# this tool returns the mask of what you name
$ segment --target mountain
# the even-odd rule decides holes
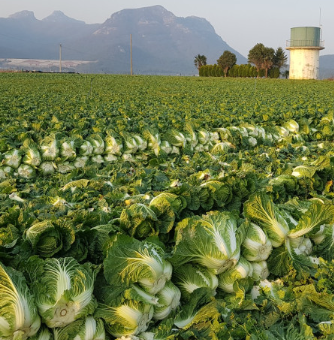
[[[326,55],[320,56],[320,62],[319,60],[320,66],[320,71],[319,69],[321,79],[328,78],[334,78],[334,56],[333,54],[331,55]]]
[[[42,20],[45,22],[54,23],[58,24],[61,23],[65,24],[72,23],[72,24],[76,23],[81,24],[85,24],[85,22],[74,19],[67,16],[61,11],[54,11],[52,14]]]
[[[213,27],[206,19],[192,16],[184,18],[176,16],[160,5],[136,9],[125,9],[114,14],[102,24],[87,24],[81,21],[70,18],[60,11],[55,11],[49,16],[42,20],[37,20],[33,12],[25,11],[14,14],[8,18],[0,18],[0,58],[53,59],[57,59],[59,55],[59,44],[62,44],[62,58],[69,60],[89,60],[93,63],[79,66],[76,71],[83,72],[106,73],[130,73],[130,35],[132,35],[132,44],[133,66],[134,73],[141,74],[197,74],[194,64],[194,57],[198,54],[204,54],[207,58],[209,64],[213,64],[226,49],[236,54],[238,64],[247,63],[246,58],[229,46],[215,31]]]
[[[59,54],[59,44],[63,43],[71,47],[72,42],[94,32],[100,25],[88,25],[83,22],[66,17],[62,12],[55,12],[45,19],[41,20],[36,19],[33,12],[26,11],[13,14],[8,18],[0,18],[0,58],[37,59],[57,59]],[[72,59],[71,55],[68,59]]]

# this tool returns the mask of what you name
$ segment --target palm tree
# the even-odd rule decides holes
[[[207,63],[207,59],[205,55],[200,55],[199,53],[196,57],[195,55],[194,63],[195,67],[199,70],[201,67],[206,65]]]

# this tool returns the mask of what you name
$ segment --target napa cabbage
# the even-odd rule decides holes
[[[70,172],[75,169],[75,167],[71,162],[67,161],[65,161],[57,163],[57,171],[60,173],[64,174]]]
[[[150,294],[155,294],[161,290],[165,286],[166,281],[170,280],[172,273],[172,267],[170,263],[164,259],[165,255],[163,250],[158,246],[149,242],[137,240],[126,235],[117,234],[112,241],[107,251],[107,255],[104,261],[104,274],[106,281],[110,284],[124,286],[128,287],[135,282]]]
[[[15,169],[17,169],[21,163],[22,159],[22,152],[21,150],[13,149],[11,150],[6,152],[2,161],[2,165],[9,166]]]
[[[93,313],[97,305],[93,292],[95,279],[98,269],[87,263],[81,265],[74,259],[70,257],[57,259],[53,258],[42,260],[36,257],[31,257],[27,269],[31,278],[32,290],[34,294],[39,313],[44,323],[50,328],[63,327],[78,319]]]
[[[133,136],[129,134],[123,133],[122,136],[123,136],[124,154],[134,154],[138,151],[139,147],[138,142]]]
[[[53,162],[45,161],[47,162],[42,162],[39,168],[39,169],[44,176],[51,175],[55,172],[56,166]]]
[[[93,155],[91,158],[91,162],[94,164],[99,165],[104,163],[105,162],[105,158],[101,155],[100,154],[96,155]]]
[[[197,135],[198,141],[201,145],[204,145],[208,143],[210,139],[210,133],[204,129],[200,129],[197,131]]]
[[[161,141],[159,131],[156,129],[151,129],[144,130],[143,135],[144,137],[147,141],[147,147],[151,150],[153,150],[154,154],[158,157],[160,153],[160,147]]]
[[[184,133],[183,133],[186,139],[188,145],[192,148],[194,148],[198,143],[198,138],[195,130],[191,123],[187,122],[185,125],[184,129]]]
[[[274,247],[278,247],[283,244],[289,232],[289,226],[287,221],[283,217],[279,210],[268,196],[262,193],[257,193],[252,195],[249,199],[244,205],[244,212],[245,216],[255,223],[258,223],[259,226],[263,228],[273,246]]]
[[[182,305],[175,318],[174,321],[175,326],[181,329],[189,329],[193,325],[197,324],[202,325],[215,319],[219,313],[215,302],[212,298],[210,289],[200,288],[195,290],[191,298],[187,303]]]
[[[41,325],[41,320],[38,313],[33,294],[30,292],[23,274],[9,267],[6,267],[0,263],[0,338],[3,340],[19,339],[24,340],[35,335],[38,331]]]
[[[186,300],[190,300],[192,294],[196,289],[203,288],[207,288],[211,290],[213,297],[216,293],[216,290],[218,286],[218,280],[217,276],[213,272],[213,271],[201,266],[194,264],[186,264],[179,267],[174,268],[173,273],[173,281],[179,288],[182,294],[182,298]]]
[[[312,234],[316,234],[320,229],[322,225],[330,224],[334,223],[334,206],[331,204],[325,204],[321,201],[315,200],[311,204],[307,210],[301,216],[298,221],[298,224],[294,228],[290,230],[289,234],[289,238],[297,238],[305,235]]]
[[[36,172],[34,168],[31,166],[26,164],[22,164],[18,167],[17,171],[18,175],[23,178],[27,179],[31,179],[35,177],[36,176]]]
[[[184,219],[176,225],[176,238],[174,251],[171,261],[176,266],[180,266],[190,262],[196,263],[213,270],[217,274],[221,273],[234,266],[238,261],[240,257],[240,247],[244,236],[239,231],[237,227],[237,218],[232,214],[228,212],[212,212],[202,217],[196,216]]]
[[[22,150],[24,151],[24,155],[22,159],[22,163],[35,167],[38,167],[41,163],[41,157],[40,153],[36,144],[29,140],[25,140],[27,141],[24,141]]]
[[[314,175],[317,169],[313,166],[302,165],[298,166],[293,169],[292,176],[294,176],[297,178],[312,178]]]
[[[82,141],[79,149],[79,154],[82,156],[91,156],[93,153],[94,149],[93,145],[92,145],[90,140],[87,139]]]
[[[173,148],[171,144],[166,140],[163,140],[161,143],[160,148],[163,153],[167,155],[171,153]]]
[[[78,158],[77,156],[73,163],[74,167],[77,168],[84,168],[87,164],[89,160],[89,157],[87,156],[79,156]]]
[[[154,211],[149,207],[141,203],[135,203],[127,207],[123,210],[120,216],[120,224],[121,228],[125,231],[131,236],[141,239],[151,236],[156,235],[156,229],[157,217]]]
[[[167,193],[165,192],[158,195],[152,199],[149,205],[150,209],[154,212],[157,218],[156,224],[158,229],[159,233],[167,233],[173,228],[176,217],[183,211],[187,205],[186,199],[182,196],[177,195],[172,193]]]
[[[267,279],[270,274],[267,263],[266,261],[260,261],[258,262],[251,262],[252,268],[251,272],[252,272],[251,276],[254,280],[259,281],[261,281]]]
[[[252,276],[253,270],[252,264],[242,257],[241,256],[238,262],[234,267],[229,269],[223,273],[221,273],[218,277],[218,286],[224,291],[228,293],[233,293],[234,291],[234,283],[239,280],[247,278]]]
[[[242,253],[243,257],[250,261],[261,261],[266,260],[269,256],[272,250],[272,245],[267,236],[262,229],[258,225],[249,222],[244,224],[246,231],[246,235],[244,240],[242,244]]]
[[[171,129],[167,131],[164,136],[164,140],[168,141],[171,145],[177,147],[181,148],[185,147],[186,143],[186,137],[179,131],[175,129]]]
[[[216,180],[210,180],[200,185],[200,188],[206,188],[208,189],[209,197],[215,202],[218,207],[222,207],[224,206],[231,201],[232,197],[232,191],[230,186],[226,184]]]
[[[281,126],[276,126],[276,130],[280,137],[281,138],[287,138],[289,135],[289,129],[288,131],[285,127]]]
[[[43,326],[42,326],[37,333],[33,336],[29,337],[29,340],[54,340],[53,334],[51,332],[47,327]]]
[[[42,141],[40,147],[42,159],[45,161],[54,161],[59,154],[59,139],[57,134],[53,134],[49,136],[46,136]]]
[[[287,121],[284,125],[285,128],[290,132],[298,133],[299,131],[299,125],[295,120],[291,119]]]
[[[49,220],[46,220],[32,224],[29,228],[25,230],[25,234],[24,238],[28,240],[32,247],[34,253],[42,257],[51,257],[62,250],[67,251],[75,239],[74,230],[69,226],[65,224],[61,224],[53,223]]]
[[[137,146],[138,146],[138,150],[141,151],[145,150],[147,148],[148,144],[146,140],[144,138],[137,134],[134,134],[133,137],[136,142]]]
[[[118,157],[115,155],[111,153],[107,153],[109,154],[105,154],[104,157],[104,161],[107,162],[116,162],[118,161]]]
[[[96,293],[99,304],[94,316],[103,319],[105,324],[105,327],[108,333],[115,337],[127,337],[131,338],[147,330],[149,322],[152,320],[154,309],[153,305],[150,303],[145,303],[142,298],[137,300],[130,297],[128,291],[119,286],[111,286],[102,282],[102,279],[99,283],[99,287],[96,289]]]
[[[80,144],[77,138],[69,137],[62,139],[60,143],[60,156],[64,158],[69,160],[73,160],[75,159],[77,155],[76,151],[77,147],[79,147]]]
[[[101,135],[99,134],[93,134],[87,138],[87,142],[88,140],[92,146],[93,149],[92,152],[95,155],[100,155],[104,153],[105,149],[105,143]]]
[[[220,142],[216,144],[215,144],[211,150],[211,153],[214,155],[223,155],[229,152],[230,150],[235,148],[235,147],[231,142],[227,141],[222,141],[224,142]]]
[[[174,285],[171,281],[167,281],[163,289],[156,294],[158,299],[157,303],[154,307],[153,319],[157,320],[162,320],[168,317],[169,314],[178,307],[180,303],[181,293],[178,287]]]
[[[12,167],[8,166],[1,166],[0,169],[0,179],[6,179],[6,178],[11,176],[14,172],[14,169]]]
[[[88,317],[77,320],[69,324],[62,328],[55,328],[53,333],[54,335],[54,340],[67,340],[71,339],[80,340],[105,340],[106,338],[104,325],[102,319],[96,319],[92,316],[88,316]]]

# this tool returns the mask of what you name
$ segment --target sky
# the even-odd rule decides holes
[[[290,28],[302,26],[322,26],[322,39],[325,45],[325,50],[321,51],[321,55],[334,54],[334,0],[282,0],[278,1],[266,0],[205,0],[78,0],[0,0],[0,17],[5,18],[17,12],[24,10],[29,10],[34,12],[36,18],[41,20],[49,15],[55,10],[59,10],[69,17],[89,23],[102,23],[114,13],[124,9],[161,5],[178,17],[197,16],[207,19],[226,43],[246,57],[250,49],[257,43],[262,43],[266,46],[274,48],[286,46],[286,41],[290,39]],[[199,51],[200,54],[205,54],[205,51]]]

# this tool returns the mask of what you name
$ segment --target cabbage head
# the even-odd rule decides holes
[[[38,314],[37,308],[32,293],[30,292],[23,274],[9,267],[7,268],[0,263],[0,340],[6,340],[19,339],[24,340],[36,334],[41,326],[41,320]]]
[[[174,285],[171,281],[168,281],[160,292],[157,293],[158,302],[154,307],[154,311],[153,318],[156,320],[162,320],[168,317],[169,314],[178,307],[180,303],[181,293],[178,287]]]
[[[74,230],[69,226],[65,224],[61,224],[59,225],[48,220],[44,220],[46,221],[38,222],[29,227],[25,232],[25,237],[31,245],[34,253],[42,257],[51,257],[55,254],[62,250],[67,251],[75,239]]]
[[[164,139],[168,142],[173,146],[181,148],[185,147],[187,140],[186,142],[186,138],[182,133],[175,129],[171,129],[167,131],[164,136]]]
[[[156,233],[155,229],[157,221],[157,217],[152,209],[141,203],[134,203],[128,207],[123,210],[120,216],[120,224],[121,228],[125,231],[131,236],[141,239],[151,236],[155,235]]]
[[[98,307],[94,315],[96,318],[100,318],[104,320],[105,326],[108,333],[115,337],[127,337],[131,338],[147,330],[148,325],[152,318],[154,309],[152,304],[146,303],[142,300],[132,299],[122,287],[106,285],[101,281],[96,293],[99,303]]]
[[[160,153],[160,147],[161,141],[160,137],[159,132],[157,129],[152,128],[145,130],[143,133],[144,138],[146,139],[148,143],[147,145],[149,149],[153,150],[154,154],[158,157]]]
[[[266,233],[273,246],[274,247],[278,247],[283,244],[289,232],[289,226],[288,222],[284,219],[281,213],[268,196],[262,193],[257,193],[252,195],[249,199],[244,205],[244,215],[248,218],[253,222],[258,224]]]
[[[22,151],[20,150],[12,149],[4,154],[4,158],[2,161],[2,165],[9,166],[12,168],[17,169],[21,163],[22,157]]]
[[[87,138],[87,142],[88,140],[92,146],[93,150],[92,150],[94,155],[100,155],[104,152],[105,148],[105,143],[100,134],[94,134]]]
[[[93,293],[95,278],[97,273],[97,269],[88,263],[81,265],[74,259],[69,257],[56,259],[54,258],[43,260],[36,257],[31,257],[28,264],[28,270],[31,277],[32,288],[36,301],[39,313],[44,323],[50,328],[63,327],[78,319],[93,313],[97,305]]]
[[[212,212],[203,217],[196,216],[184,219],[176,225],[176,242],[175,247],[171,261],[176,266],[180,266],[190,262],[196,263],[213,270],[216,275],[223,272],[237,263],[240,257],[240,248],[242,240],[244,236],[238,231],[237,224],[237,218],[232,214],[228,212]]]
[[[219,286],[221,289],[228,293],[233,293],[234,291],[234,283],[239,280],[247,278],[252,276],[253,270],[252,264],[242,257],[241,256],[238,263],[235,267],[231,268],[218,276]]]
[[[25,164],[35,167],[39,166],[41,163],[41,156],[39,151],[37,145],[29,140],[27,140],[23,143],[23,147],[24,155],[22,159],[22,162]]]
[[[34,168],[31,166],[26,164],[22,164],[18,167],[17,171],[18,175],[23,178],[27,179],[31,179],[35,177],[36,176],[36,172]]]
[[[0,166],[0,179],[6,179],[7,177],[11,177],[13,175],[14,171],[14,169],[12,167],[8,166]]]
[[[54,340],[53,334],[51,332],[48,328],[42,325],[42,326],[39,330],[34,336],[30,337],[29,336],[29,340]]]
[[[268,238],[264,232],[260,227],[253,223],[245,222],[244,226],[246,230],[246,236],[242,244],[242,255],[249,261],[261,261],[266,260],[269,256],[272,250],[272,245]]]
[[[111,154],[116,156],[120,156],[122,153],[123,147],[123,143],[122,139],[114,134],[110,133],[109,132],[105,139],[105,153],[107,154]]]
[[[295,120],[291,119],[287,121],[284,125],[284,126],[287,130],[291,132],[298,133],[299,131],[299,125]]]
[[[42,141],[40,147],[42,158],[45,161],[51,161],[55,160],[58,155],[60,150],[59,147],[59,142],[57,134],[53,134],[49,136],[46,136]]]
[[[72,339],[79,340],[105,340],[106,338],[104,325],[102,319],[96,319],[92,316],[88,316],[88,317],[77,320],[62,328],[54,328],[54,340],[68,340]]]
[[[158,229],[160,233],[167,233],[173,228],[176,217],[178,216],[187,205],[186,199],[182,196],[176,195],[177,194],[163,192],[152,199],[149,206],[154,212],[157,217],[157,223]]]
[[[76,150],[80,145],[79,139],[71,137],[67,137],[60,141],[60,156],[68,160],[74,160],[76,157]]]
[[[186,300],[190,300],[192,293],[197,289],[202,288],[206,288],[211,289],[213,297],[216,293],[216,289],[218,286],[218,279],[212,270],[203,267],[198,265],[192,264],[186,264],[179,267],[174,268],[173,275],[173,282],[178,286],[181,291],[182,295],[182,299]]]
[[[204,188],[208,188],[210,197],[212,198],[218,207],[222,207],[226,204],[230,202],[232,198],[232,191],[230,186],[226,184],[219,181],[214,180],[210,180],[200,185],[202,186],[199,187]]]
[[[172,267],[170,263],[164,259],[166,253],[158,246],[149,242],[137,240],[126,235],[117,234],[112,241],[107,251],[107,255],[104,261],[104,275],[106,280],[109,284],[128,287],[133,283],[137,283],[146,291],[151,294],[155,294],[161,290],[165,285],[166,281],[170,280],[172,273]]]

